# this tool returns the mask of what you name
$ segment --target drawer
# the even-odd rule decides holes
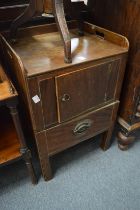
[[[88,68],[65,74],[58,76],[55,78],[56,84],[56,91],[58,111],[58,116],[59,122],[61,122],[81,114],[82,113],[90,109],[99,105],[101,105],[108,102],[108,101],[113,100],[115,91],[118,72],[119,68],[120,60],[116,60],[104,63],[103,63],[96,66],[92,66]]]
[[[47,129],[46,134],[48,149],[49,156],[70,147],[76,144],[92,137],[97,134],[102,132],[108,129],[110,125],[111,117],[114,104],[113,105],[109,105],[103,108],[97,110],[88,114],[84,115],[66,123],[63,123],[59,125],[49,129]]]

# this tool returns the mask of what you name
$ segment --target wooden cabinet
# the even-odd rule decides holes
[[[60,37],[55,24],[27,28],[19,31],[19,38],[17,43],[11,44],[8,39],[1,38],[3,50],[6,60],[7,66],[10,66],[18,84],[25,101],[25,105],[28,106],[38,149],[42,172],[45,180],[48,180],[52,177],[49,157],[67,148],[93,137],[98,134],[102,133],[101,148],[105,150],[109,147],[111,137],[117,113],[119,103],[119,99],[129,45],[127,39],[124,37],[88,23],[84,23],[85,32],[85,36],[78,36],[77,22],[73,21],[68,23],[71,32],[72,58],[72,64],[65,64],[63,60],[64,55]]]
[[[130,48],[125,77],[122,94],[121,99],[121,103],[119,111],[119,115],[118,122],[120,126],[120,130],[118,136],[118,140],[120,149],[126,150],[130,144],[134,141],[134,134],[137,129],[140,129],[140,31],[139,27],[140,19],[140,15],[139,10],[140,0],[135,1],[123,0],[125,1],[117,0],[119,1],[105,0],[89,0],[88,3],[90,13],[92,17],[91,21],[102,26],[121,34],[125,36],[129,39],[130,44]]]

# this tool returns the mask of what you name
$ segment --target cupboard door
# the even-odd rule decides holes
[[[109,102],[110,101],[114,99],[115,88],[120,64],[120,60],[116,60],[109,62],[105,63],[92,67],[90,67],[86,69],[82,69],[77,71],[62,75],[56,77],[56,92],[57,98],[58,114],[59,122],[67,120],[75,116],[87,111],[91,109]]]

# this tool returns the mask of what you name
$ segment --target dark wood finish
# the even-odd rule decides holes
[[[28,107],[32,121],[32,124],[37,145],[43,175],[45,180],[49,180],[52,176],[49,157],[54,154],[94,136],[99,133],[103,133],[101,147],[104,151],[109,148],[110,140],[116,117],[121,87],[122,83],[129,44],[126,38],[91,24],[84,23],[85,35],[80,37],[76,22],[69,23],[70,27],[73,62],[69,64],[63,63],[63,48],[61,44],[61,40],[59,34],[56,30],[56,25],[38,26],[19,30],[19,39],[18,43],[12,43],[1,36],[1,41],[3,49],[3,53],[6,59],[6,63],[13,72],[18,83],[21,92],[25,99],[25,105]],[[61,105],[61,100],[68,105]]]
[[[58,120],[57,113],[57,104],[56,95],[55,84],[55,80],[52,76],[51,78],[43,79],[45,80],[40,80],[39,84],[40,90],[40,95],[42,103],[42,107],[44,120],[45,128],[46,128],[54,124],[57,124]]]
[[[48,147],[48,155],[52,155],[72,146],[77,144],[78,143],[88,139],[108,129],[110,125],[111,115],[114,104],[114,103],[107,106],[103,108],[97,109],[97,110],[77,118],[73,120],[66,123],[63,123],[54,127],[47,129],[46,134],[47,143]],[[75,128],[76,128],[78,124],[82,126],[87,126],[85,125],[87,122],[87,125],[89,121],[89,127],[83,127],[83,130],[78,132],[79,131],[75,132]],[[63,137],[62,139],[62,135],[63,133]]]
[[[0,136],[1,141],[0,144],[0,165],[4,164],[21,157],[20,148],[19,140],[18,140],[15,128],[14,127],[13,123],[8,112],[8,110],[2,107],[0,109],[0,131],[1,129]]]
[[[49,13],[49,15],[52,13],[54,15],[57,26],[60,32],[64,47],[64,60],[66,63],[70,63],[72,62],[71,51],[71,40],[67,25],[64,12],[64,4],[63,0],[40,0],[42,1],[34,0],[30,0],[29,3],[29,4],[23,13],[14,20],[11,25],[10,36],[12,41],[15,42],[16,40],[16,36],[18,27],[25,23],[29,20],[34,16],[39,15],[43,13],[43,16],[47,16]],[[76,15],[79,22],[79,35],[83,35],[84,34],[83,29],[84,31],[84,25],[83,20],[80,9],[77,12],[78,15]],[[84,2],[82,2],[79,4],[80,8],[83,8]],[[75,11],[74,13],[70,6],[70,11],[72,10],[70,13],[75,14],[77,13]],[[70,5],[70,2],[69,0],[66,4]]]
[[[71,40],[69,32],[66,21],[65,17],[64,10],[63,0],[52,0],[53,2],[53,11],[57,25],[61,35],[64,46],[64,53],[65,55],[64,60],[66,63],[70,63],[72,62],[71,47]]]
[[[63,48],[61,44],[61,40],[59,34],[59,33],[54,32],[50,29],[50,25],[32,27],[24,30],[24,33],[21,29],[21,34],[19,33],[19,42],[11,44],[17,54],[22,57],[22,60],[26,70],[27,74],[31,77],[31,76],[48,72],[58,69],[66,68],[81,68],[81,66],[73,67],[83,62],[86,69],[90,64],[92,67],[93,55],[94,57],[94,61],[100,62],[98,61],[99,59],[111,57],[113,52],[113,55],[125,54],[128,47],[128,41],[124,38],[122,36],[118,37],[115,35],[113,40],[113,33],[107,33],[107,31],[102,29],[99,27],[93,27],[89,24],[85,24],[88,33],[83,37],[79,37],[77,28],[72,30],[71,31],[72,54],[73,62],[69,65],[63,62]],[[105,37],[104,39],[96,34],[97,31],[102,32]],[[12,49],[8,49],[9,54],[13,55]],[[86,61],[91,62],[91,63],[86,65]],[[53,23],[54,30],[56,31],[55,25]],[[74,21],[73,23],[74,27],[76,27]],[[13,59],[18,59],[13,56]],[[65,72],[68,70],[64,70],[64,74]]]
[[[41,103],[34,103],[33,99],[32,101],[31,99],[30,104],[32,108],[33,116],[34,116],[32,122],[33,120],[34,130],[41,130],[45,128],[44,125],[43,111],[42,110]],[[30,91],[29,93],[31,98],[33,98],[35,96],[39,96],[40,99],[41,97],[40,92],[38,88],[38,82],[37,78],[32,78],[34,79],[30,79],[28,85],[28,87]]]
[[[30,2],[28,1],[30,0],[11,0],[13,1],[9,0],[1,0],[0,3],[1,8],[3,6],[10,6],[20,4],[18,5],[23,4]]]
[[[18,138],[15,138],[15,136],[11,130],[11,124],[10,122],[10,127],[6,131],[5,126],[7,125],[2,125],[1,129],[4,128],[3,133],[5,130],[6,134],[2,135],[1,143],[0,150],[0,164],[5,164],[10,161],[15,160],[20,157],[22,157],[25,161],[33,184],[36,184],[37,181],[36,178],[31,159],[31,153],[29,149],[27,147],[21,125],[17,108],[17,97],[18,95],[13,85],[9,79],[8,81],[8,79],[2,68],[2,66],[0,66],[0,76],[1,80],[0,85],[0,105],[5,105],[9,108],[17,135]],[[7,133],[8,131],[11,133]]]
[[[25,10],[28,5],[29,1],[23,0],[16,0],[8,1],[10,0],[6,0],[4,1],[0,1],[0,31],[5,30],[5,29],[10,28],[11,21],[12,21],[16,18],[21,14],[22,14],[24,10]]]
[[[109,128],[108,130],[104,132],[103,137],[101,142],[100,147],[105,151],[110,147],[112,134],[116,120],[117,115],[118,111],[119,103],[116,103],[116,104],[113,108],[112,110],[110,124],[109,123]]]
[[[13,20],[23,12],[27,6],[27,4],[23,4],[23,5],[7,6],[0,6],[0,19],[1,25],[4,21],[7,22],[11,20]]]
[[[125,132],[121,131],[121,133],[119,130],[118,135],[118,147],[122,150],[124,151],[128,149],[129,144],[133,143],[135,139],[135,137],[133,136],[129,136],[129,132]]]
[[[59,29],[62,39],[64,46],[64,51],[65,57],[64,59],[66,63],[70,63],[72,62],[71,53],[71,41],[68,29],[65,18],[64,9],[63,0],[42,1],[34,0],[30,0],[29,3],[29,5],[23,13],[13,21],[11,25],[10,36],[13,42],[17,41],[16,40],[16,38],[17,28],[21,25],[26,22],[30,19],[37,14],[45,12],[51,12],[54,14],[58,29]]]
[[[52,173],[50,163],[48,152],[48,148],[46,140],[46,132],[44,131],[38,133],[36,133],[35,136],[38,149],[39,156],[42,170],[42,173],[45,180],[47,181],[51,179],[52,179]]]
[[[28,6],[29,4],[29,0],[16,0],[8,1],[10,0],[6,0],[4,1],[0,1],[0,31],[9,30],[11,25],[12,21],[22,14]],[[81,11],[86,11],[86,6],[83,1],[77,2],[71,2],[71,0],[64,0],[64,6],[65,12],[67,19],[72,19],[70,18],[78,19],[79,21],[79,29],[81,30],[83,30],[83,28],[81,29],[81,25],[83,27],[83,15],[81,15]],[[42,15],[41,13],[34,16],[26,23],[23,25],[36,25],[41,24],[52,23],[54,22],[54,18],[52,14],[52,5],[50,4],[51,0],[46,0],[48,1],[44,1],[44,10],[43,8],[44,13]]]
[[[16,36],[17,30],[19,26],[26,22],[40,11],[40,10],[43,11],[43,2],[41,1],[39,5],[38,2],[39,1],[34,0],[30,0],[29,4],[23,13],[14,20],[11,25],[10,36],[13,41],[17,40],[16,39]]]
[[[59,114],[59,122],[60,122],[73,117],[82,113],[92,108],[100,105],[104,105],[105,103],[109,103],[109,101],[114,99],[114,92],[116,85],[118,69],[119,64],[120,60],[115,60],[117,61],[108,62],[101,64],[98,65],[94,67],[91,67],[70,73],[62,75],[56,77],[56,81],[57,95]],[[102,88],[100,88],[100,87],[102,83]]]
[[[95,23],[121,34],[127,37],[130,42],[130,46],[129,57],[127,65],[125,78],[121,100],[121,105],[119,111],[119,117],[118,121],[120,125],[120,130],[118,135],[119,139],[119,148],[127,149],[129,144],[134,141],[134,134],[137,129],[140,129],[140,117],[139,113],[140,93],[140,55],[139,51],[140,47],[140,28],[139,30],[140,16],[139,9],[140,1],[132,1],[126,0],[122,1],[120,0],[116,1],[106,0],[88,0],[88,4],[91,17],[90,21],[94,20],[94,24]]]
[[[27,149],[27,147],[23,133],[21,126],[21,125],[18,112],[16,107],[15,106],[15,101],[14,104],[12,103],[7,102],[7,106],[10,110],[11,115],[15,126],[18,137],[20,144],[20,152],[22,156],[25,161],[27,167],[33,184],[36,184],[37,182],[37,181],[34,170],[31,159],[31,153],[29,149],[28,147]]]

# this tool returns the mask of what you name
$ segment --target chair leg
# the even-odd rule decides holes
[[[65,57],[64,61],[67,63],[71,63],[72,62],[71,51],[71,40],[67,25],[65,18],[64,9],[63,0],[53,0],[53,10],[54,14],[58,29],[59,29],[63,43],[64,43],[64,49]]]

